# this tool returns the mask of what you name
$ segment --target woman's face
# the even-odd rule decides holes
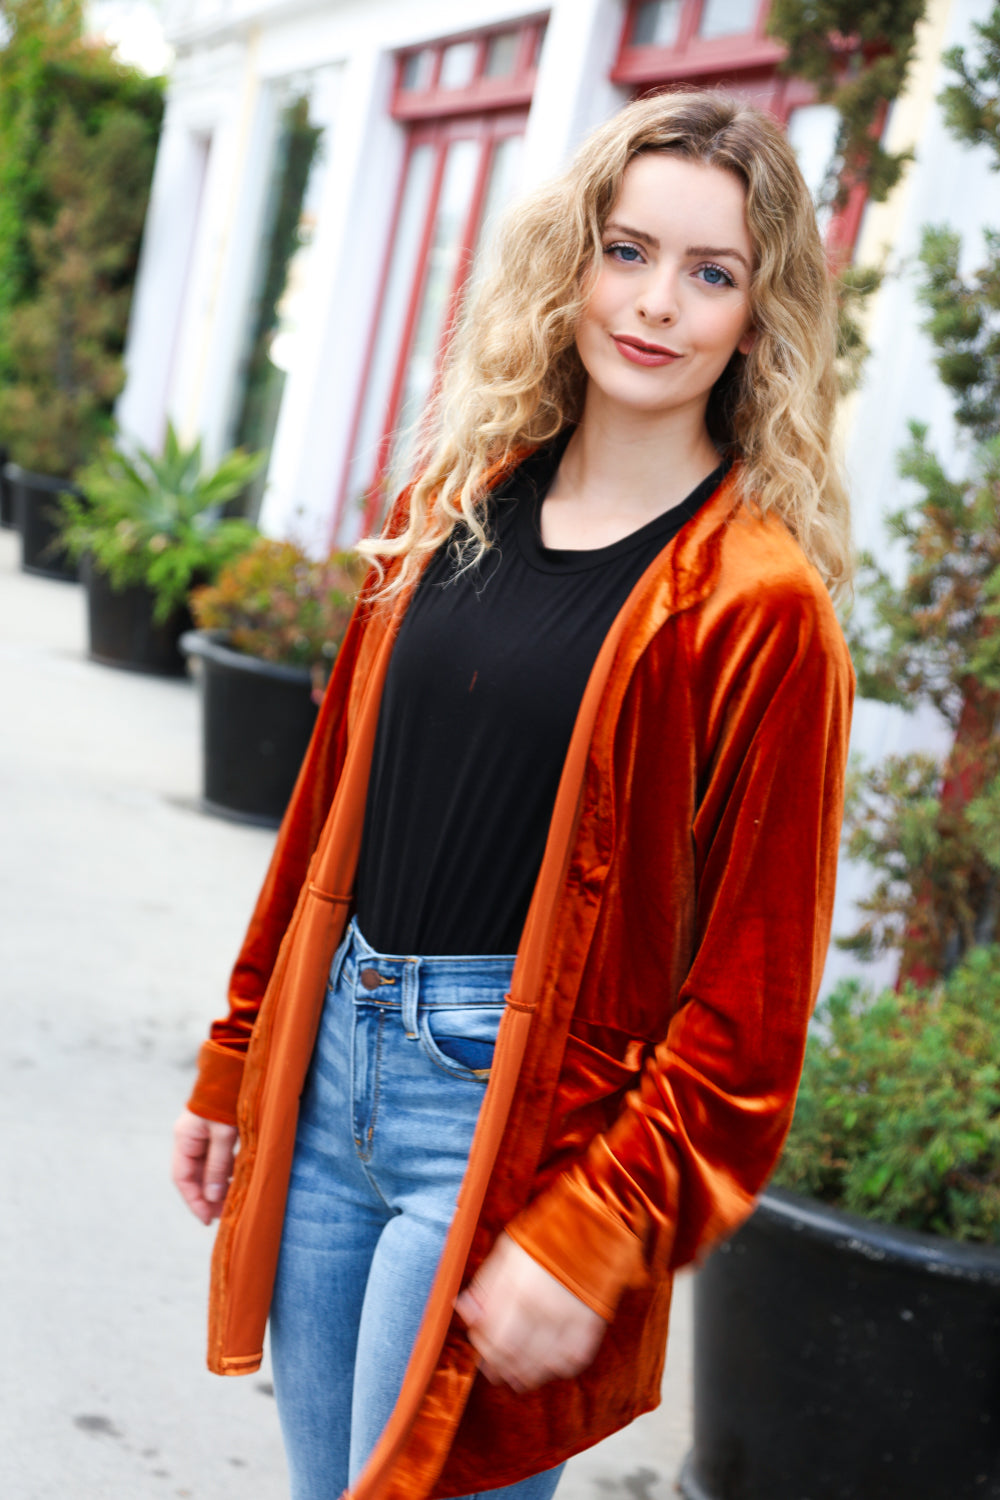
[[[588,400],[596,394],[612,406],[653,415],[686,411],[703,419],[709,393],[736,350],[747,354],[753,342],[749,296],[753,254],[745,214],[745,191],[737,177],[722,169],[658,151],[637,156],[625,170],[622,188],[610,214],[603,236],[604,257],[577,331],[576,344],[589,378]]]

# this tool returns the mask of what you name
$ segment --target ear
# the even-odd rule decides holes
[[[749,354],[755,343],[757,338],[757,330],[752,327],[741,337],[736,347],[739,353],[745,356]]]

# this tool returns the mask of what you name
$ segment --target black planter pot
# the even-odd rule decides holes
[[[687,1500],[996,1500],[1000,1495],[1000,1251],[880,1225],[777,1189],[769,1191],[746,1226],[711,1256],[698,1276],[695,1295],[694,1446],[679,1483]]]
[[[142,585],[129,586],[117,593],[113,590],[106,574],[95,567],[91,559],[84,558],[79,571],[87,590],[90,659],[103,664],[155,675],[180,676],[186,673],[186,659],[179,647],[180,636],[193,625],[186,607],[174,611],[162,625],[153,621],[155,596]]]
[[[62,581],[76,582],[78,578],[77,566],[67,558],[60,539],[61,523],[58,496],[64,493],[80,493],[71,482],[27,471],[14,464],[7,464],[4,471],[22,541],[22,570],[28,573]]]
[[[231,650],[218,632],[191,631],[181,636],[181,650],[196,660],[202,698],[203,768],[203,806],[207,811],[260,826],[277,827],[284,813],[317,717],[309,671],[275,664]]]
[[[6,475],[6,467],[9,455],[8,450],[5,445],[0,445],[0,527],[7,529],[13,529],[16,524],[13,501]]]

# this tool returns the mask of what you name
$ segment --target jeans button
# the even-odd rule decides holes
[[[360,983],[368,990],[373,990],[378,987],[383,983],[382,977],[375,968],[368,967],[361,970],[359,976]]]

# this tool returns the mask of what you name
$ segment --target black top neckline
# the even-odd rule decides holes
[[[541,538],[540,511],[571,435],[568,431],[527,458],[516,470],[517,498],[514,533],[521,556],[535,570],[552,573],[579,572],[601,567],[638,549],[647,549],[660,537],[665,543],[676,534],[722,483],[732,465],[732,458],[726,458],[680,502],[620,539],[603,547],[587,549],[558,549],[546,547]],[[505,484],[495,498],[507,499]]]

